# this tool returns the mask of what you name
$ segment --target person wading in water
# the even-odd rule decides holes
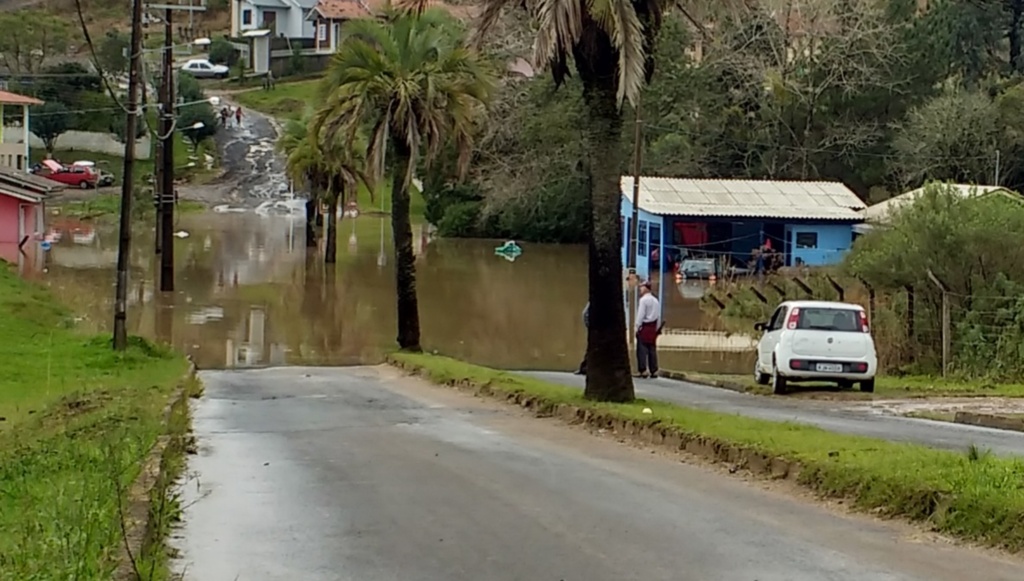
[[[657,377],[659,369],[656,347],[657,336],[661,333],[660,316],[660,304],[657,298],[651,293],[651,285],[649,281],[644,281],[640,286],[641,297],[638,303],[635,320],[636,320],[637,355],[638,373],[641,378]]]

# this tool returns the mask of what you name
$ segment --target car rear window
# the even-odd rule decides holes
[[[859,311],[850,309],[812,307],[805,307],[800,309],[797,329],[819,330],[847,332],[861,332]]]
[[[679,268],[685,274],[713,274],[715,270],[714,259],[706,259],[704,260],[684,260]]]

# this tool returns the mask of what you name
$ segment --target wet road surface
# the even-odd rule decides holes
[[[834,432],[860,435],[898,442],[910,442],[943,449],[964,450],[973,444],[1002,455],[1024,455],[1024,433],[993,429],[922,419],[872,413],[862,407],[851,409],[849,402],[790,401],[785,399],[748,394],[668,379],[634,379],[637,397],[671,402],[686,406],[774,421],[789,421],[812,425]],[[582,376],[556,372],[531,372],[523,374],[552,382],[582,388],[585,380]]]
[[[1024,575],[1021,562],[936,541],[908,526],[835,513],[821,506],[669,457],[615,443],[554,421],[526,417],[520,410],[402,377],[387,367],[295,368],[202,372],[207,393],[197,404],[195,426],[200,453],[189,464],[195,478],[184,485],[186,508],[179,544],[186,579],[408,581],[477,580],[884,581],[1020,580]]]

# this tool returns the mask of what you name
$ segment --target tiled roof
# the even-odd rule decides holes
[[[640,177],[639,208],[658,215],[717,217],[779,218],[859,221],[863,219],[859,211],[866,207],[857,195],[840,182],[692,179]],[[622,195],[628,199],[632,199],[633,177],[623,176],[620,183]]]
[[[387,0],[319,0],[314,10],[327,19],[344,20],[371,17],[384,9]],[[428,0],[428,7],[445,9],[456,18],[465,19],[470,19],[476,16],[478,11],[475,7],[469,6],[452,5],[436,0]],[[401,2],[391,2],[396,7],[401,6]]]
[[[0,104],[17,105],[40,105],[44,102],[38,99],[6,91],[0,90]]]

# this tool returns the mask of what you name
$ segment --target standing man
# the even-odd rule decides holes
[[[589,301],[588,301],[583,311],[582,315],[585,329],[589,329]],[[585,354],[576,373],[578,375],[586,375],[587,365],[586,351]]]
[[[659,369],[656,348],[657,338],[661,331],[660,320],[660,304],[657,298],[651,293],[651,285],[649,281],[644,281],[640,286],[640,292],[641,296],[638,302],[636,317],[637,359],[639,377],[644,378],[657,376]]]

